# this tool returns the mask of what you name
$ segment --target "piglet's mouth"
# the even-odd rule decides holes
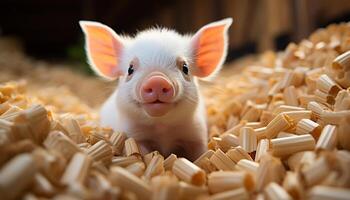
[[[164,115],[169,112],[174,105],[173,103],[169,103],[160,101],[161,100],[157,100],[149,103],[143,103],[142,106],[144,110],[145,110],[147,114],[153,117],[160,117]]]
[[[157,100],[155,101],[150,103],[150,104],[159,103],[167,103],[159,100]]]

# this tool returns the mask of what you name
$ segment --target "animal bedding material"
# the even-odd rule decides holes
[[[72,99],[71,94],[62,94],[49,93],[45,95],[25,90],[29,86],[21,82],[9,82],[0,84],[0,195],[6,199],[38,199],[45,198],[78,199],[108,199],[112,198],[129,199],[267,199],[348,199],[350,194],[350,137],[348,133],[350,126],[349,96],[350,76],[349,56],[350,48],[350,24],[345,23],[318,30],[307,39],[298,44],[291,43],[281,54],[270,52],[264,53],[254,65],[248,66],[240,73],[226,72],[229,76],[216,80],[217,87],[202,87],[207,106],[209,133],[208,151],[193,162],[175,155],[162,155],[156,152],[142,155],[136,140],[132,138],[127,138],[125,133],[114,132],[107,127],[100,127],[93,111],[79,101]],[[336,39],[338,46],[333,45]]]

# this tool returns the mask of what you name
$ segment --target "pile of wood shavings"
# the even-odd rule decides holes
[[[78,67],[65,64],[50,63],[32,59],[26,55],[19,49],[14,49],[4,48],[7,46],[1,43],[2,39],[0,37],[0,67],[1,71],[0,76],[0,83],[21,79],[25,79],[28,83],[26,87],[28,94],[36,95],[36,92],[44,93],[49,90],[51,91],[58,87],[56,94],[52,92],[56,97],[62,91],[66,96],[68,90],[74,91],[74,96],[76,96],[83,100],[87,104],[92,107],[96,107],[103,103],[103,102],[113,90],[116,84],[115,82],[108,82],[98,78],[91,78],[75,70]],[[46,97],[50,99],[55,97]],[[74,103],[70,104],[74,106]]]
[[[299,44],[290,44],[286,50],[280,54],[270,52],[262,55],[257,65],[245,67],[244,72],[220,79],[216,86],[205,88],[203,92],[206,97],[210,130],[209,150],[193,163],[184,158],[178,158],[173,154],[165,158],[157,152],[141,155],[136,141],[110,129],[99,126],[94,112],[71,94],[63,90],[59,92],[49,88],[45,92],[27,93],[25,82],[11,82],[0,85],[0,194],[3,199],[40,199],[44,198],[67,199],[348,199],[350,195],[350,135],[348,131],[350,127],[350,24],[340,24],[321,29]]]

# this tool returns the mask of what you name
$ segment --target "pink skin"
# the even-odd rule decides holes
[[[173,86],[166,76],[159,73],[153,73],[145,79],[141,84],[140,90],[140,94],[142,101],[144,110],[148,113],[147,114],[153,117],[157,117],[165,115],[172,107],[172,102],[175,96],[175,92]]]

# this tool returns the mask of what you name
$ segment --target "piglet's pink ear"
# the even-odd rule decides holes
[[[201,28],[193,37],[191,41],[193,52],[195,65],[192,70],[192,74],[199,77],[204,78],[214,74],[219,71],[225,59],[227,52],[227,45],[228,41],[227,36],[227,31],[229,27],[232,23],[232,18],[228,18],[220,21],[214,22],[207,25]]]
[[[86,49],[88,60],[93,70],[99,75],[105,78],[110,79],[114,79],[123,73],[119,65],[119,57],[123,48],[123,45],[121,39],[112,29],[107,26],[97,22],[85,21],[80,21],[79,23],[85,35]]]

